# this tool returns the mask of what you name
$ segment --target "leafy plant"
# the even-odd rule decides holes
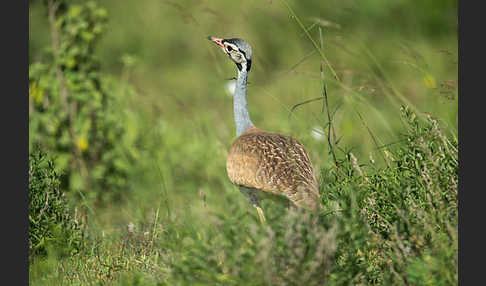
[[[180,248],[172,265],[172,275],[169,280],[169,285],[322,285],[326,280],[331,269],[333,255],[336,247],[335,234],[335,227],[325,227],[316,216],[293,209],[272,211],[273,215],[268,216],[270,223],[262,227],[259,221],[236,207],[233,207],[234,216],[228,217],[217,216],[215,229],[210,229],[206,234],[196,231],[184,235]]]
[[[63,254],[72,254],[78,252],[82,245],[83,232],[82,230],[83,226],[78,217],[70,211],[63,192],[60,187],[60,174],[55,170],[54,161],[44,152],[37,148],[29,154],[29,251],[30,257],[47,254],[47,250],[51,245]]]
[[[52,46],[47,53],[47,60],[32,63],[29,68],[29,94],[30,104],[29,121],[30,145],[39,144],[50,151],[56,158],[56,165],[65,171],[61,179],[64,186],[71,191],[75,191],[90,199],[101,201],[121,199],[120,193],[128,190],[126,178],[137,152],[133,145],[137,138],[137,133],[127,131],[127,117],[123,110],[129,96],[133,95],[133,89],[128,85],[120,82],[113,77],[100,72],[100,65],[94,54],[95,45],[102,34],[107,17],[106,10],[97,6],[95,2],[91,1],[78,5],[52,1],[47,1]]]
[[[337,259],[331,281],[340,284],[350,281],[360,284],[380,284],[403,285],[412,283],[418,285],[449,285],[457,282],[457,192],[458,180],[457,142],[447,137],[439,127],[437,120],[427,115],[423,120],[407,108],[402,107],[402,117],[407,132],[403,136],[403,143],[394,150],[384,150],[391,162],[390,167],[378,169],[371,165],[359,164],[352,154],[348,152],[340,165],[341,170],[332,169],[327,175],[332,182],[324,188],[324,200],[329,209],[337,202],[339,211],[340,230],[338,241]]]

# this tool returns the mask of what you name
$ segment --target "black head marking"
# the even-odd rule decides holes
[[[234,45],[238,48],[238,51],[242,53],[245,57],[245,59],[250,60],[251,60],[252,54],[251,48],[249,44],[243,40],[239,38],[231,38],[229,39],[223,39],[222,41],[223,45],[225,42],[230,43]]]
[[[246,70],[247,72],[250,71],[251,65],[251,60],[247,60],[246,65]],[[242,71],[243,65],[239,63],[234,63],[236,64],[239,71]]]
[[[251,48],[248,43],[241,39],[237,38],[231,38],[227,39],[222,39],[222,44],[228,43],[232,44],[236,46],[238,52],[239,52],[243,55],[246,60],[246,71],[250,71],[251,65],[251,59],[252,53]],[[243,67],[241,63],[236,63],[238,70],[241,71]],[[230,51],[234,48],[230,46],[228,46],[227,50]]]

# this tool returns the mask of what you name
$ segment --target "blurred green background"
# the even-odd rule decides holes
[[[228,90],[236,71],[235,67],[219,49],[207,40],[207,36],[243,38],[253,46],[253,65],[249,76],[248,101],[252,121],[260,128],[293,136],[306,145],[316,169],[333,165],[326,138],[327,113],[322,111],[322,100],[298,106],[290,117],[290,110],[296,104],[322,96],[319,56],[282,1],[169,1],[159,0],[127,1],[101,0],[97,4],[107,10],[108,21],[93,53],[99,62],[101,73],[116,77],[121,85],[129,85],[134,88],[126,103],[118,107],[124,118],[124,130],[136,139],[130,147],[135,155],[127,173],[128,186],[120,190],[120,204],[115,207],[109,204],[99,209],[87,203],[95,221],[106,231],[150,215],[169,200],[173,216],[201,217],[203,201],[212,211],[225,213],[222,195],[240,196],[227,179],[225,167],[226,153],[235,137],[231,96]],[[371,0],[367,1],[336,0],[332,1],[287,1],[319,44],[319,26],[322,30],[324,53],[340,78],[337,82],[325,66],[324,71],[333,123],[340,146],[350,149],[362,161],[374,160],[379,164],[385,163],[376,147],[396,142],[402,125],[398,114],[400,105],[409,104],[417,110],[431,114],[452,134],[457,134],[457,1],[450,0],[434,1],[405,0],[389,1]],[[47,61],[46,48],[52,44],[47,9],[43,2],[31,0],[29,11],[29,63]],[[373,141],[370,130],[377,142]]]

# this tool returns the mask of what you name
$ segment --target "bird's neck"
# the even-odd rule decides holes
[[[250,127],[254,125],[253,124],[250,119],[249,113],[247,107],[246,95],[246,91],[248,72],[245,67],[240,71],[238,71],[238,76],[235,88],[234,97],[234,115],[236,126],[236,136],[239,136]]]

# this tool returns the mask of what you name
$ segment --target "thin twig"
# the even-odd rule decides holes
[[[334,142],[335,144],[336,137],[335,132],[333,128],[332,121],[332,117],[331,117],[329,108],[327,92],[327,87],[324,76],[322,61],[320,63],[320,73],[322,84],[322,91],[323,103],[322,107],[321,112],[323,112],[325,107],[327,111],[328,123],[328,131],[327,138],[329,147],[336,167],[338,168],[339,166],[334,150],[333,145],[333,143],[331,139],[331,131],[332,131],[334,138]],[[319,28],[320,42],[320,48],[322,49],[323,47],[323,43],[322,30],[320,26]]]
[[[49,20],[51,37],[52,41],[54,55],[56,62],[55,61],[56,68],[56,72],[57,78],[60,84],[60,94],[61,102],[65,110],[68,111],[68,106],[67,99],[68,95],[67,88],[65,84],[64,77],[63,73],[57,62],[60,56],[60,42],[59,37],[56,26],[56,12],[59,6],[59,2],[54,2],[54,0],[49,0],[48,5],[48,16]]]
[[[306,104],[312,102],[324,99],[321,97],[317,97],[319,98],[315,98],[304,101],[294,105],[291,109],[288,117],[290,118],[293,112],[298,106]]]
[[[365,128],[366,128],[376,147],[378,149],[379,146],[377,140],[374,135],[373,133],[361,115],[358,110],[355,110],[355,111],[360,119]],[[389,162],[388,161],[382,152],[379,152],[379,153],[384,160],[388,168],[390,168]]]
[[[313,50],[307,54],[295,64],[287,70],[282,73],[282,75],[285,75],[291,73],[295,68],[301,64],[306,60],[312,56],[315,52],[315,50]]]
[[[69,118],[68,130],[74,142],[77,142],[77,137],[73,125],[75,121],[77,112],[77,103],[74,101],[70,109],[68,101],[69,94],[63,72],[58,62],[61,53],[60,48],[60,40],[56,24],[56,13],[60,3],[59,1],[49,0],[48,5],[48,14],[53,49],[55,60],[56,74],[60,87],[60,93],[61,103],[66,113],[68,114]],[[88,186],[90,185],[88,170],[82,157],[82,154],[75,144],[73,150],[75,160],[72,161],[77,163],[84,178],[85,178]]]
[[[326,64],[329,68],[334,77],[337,81],[340,81],[340,79],[335,71],[332,67],[327,59],[327,58],[317,44],[309,33],[308,31],[290,6],[285,0],[281,0],[285,5],[293,17],[309,39],[322,58],[325,62]]]

